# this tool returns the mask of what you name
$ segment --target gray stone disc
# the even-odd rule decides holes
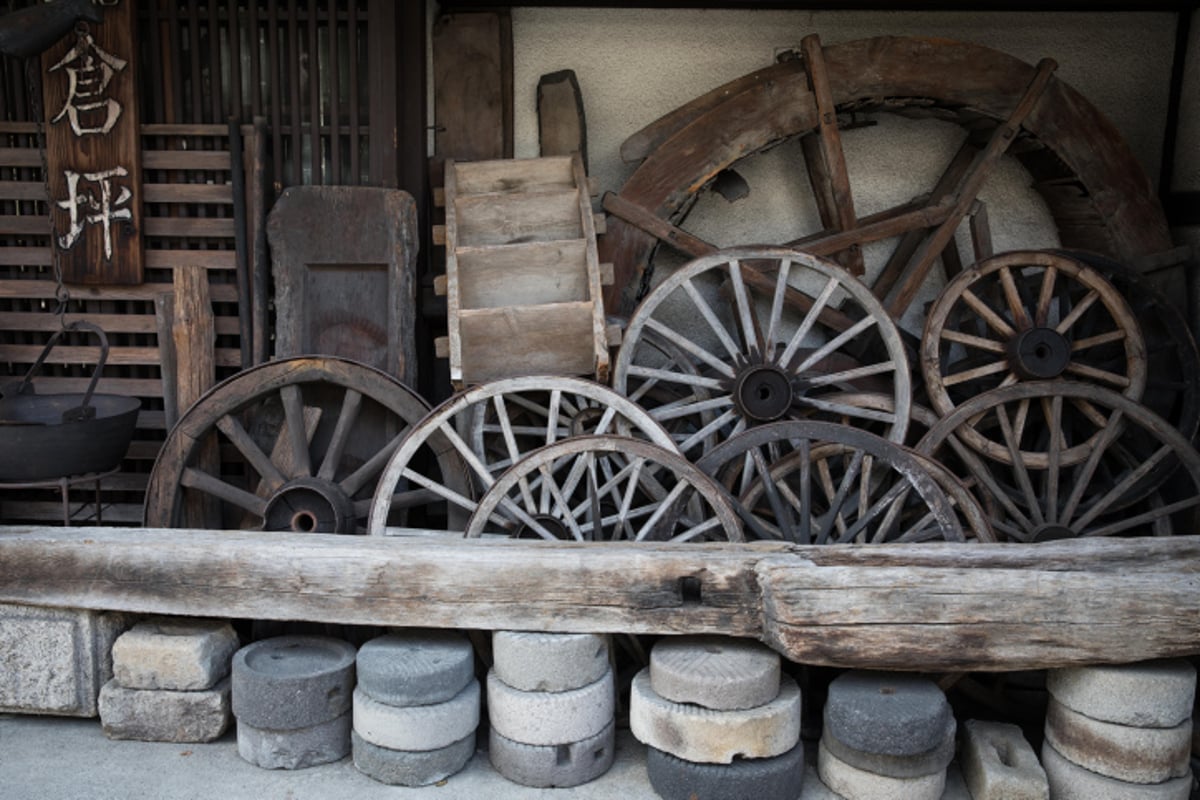
[[[347,642],[329,637],[313,636],[281,636],[259,641],[242,648],[235,653],[232,664],[232,710],[238,720],[256,728],[278,731],[307,728],[340,716],[350,708],[354,680],[355,648]]]
[[[1178,725],[1191,717],[1196,693],[1196,671],[1192,664],[1182,658],[1120,665],[1101,665],[1053,669],[1046,672],[1046,690],[1062,705],[1097,720],[1139,727],[1169,728]]]
[[[517,690],[501,681],[493,669],[487,676],[487,702],[489,719],[493,728],[507,738],[520,743],[534,745],[553,745],[581,741],[597,734],[613,721],[615,708],[614,677],[609,668],[600,679],[578,689],[561,692],[530,692]]]
[[[955,730],[955,720],[942,690],[930,680],[914,675],[860,671],[851,671],[843,674],[830,683],[824,711],[824,728],[843,744],[860,752],[896,756],[915,756],[934,750]]]
[[[756,800],[795,800],[800,796],[804,774],[804,748],[800,742],[790,750],[775,757],[756,759],[735,759],[731,764],[706,764],[687,761],[653,747],[647,747],[646,766],[651,786],[663,800],[726,800],[730,798],[752,798]]]
[[[463,769],[475,753],[475,732],[471,733],[458,741],[439,749],[424,751],[411,751],[393,750],[377,746],[365,740],[352,730],[351,735],[351,746],[354,765],[361,772],[371,778],[384,784],[411,787],[431,785],[452,776]]]
[[[916,778],[944,771],[954,758],[956,743],[955,729],[951,728],[944,739],[938,746],[927,752],[910,756],[897,756],[860,751],[841,742],[826,727],[822,734],[821,741],[831,754],[853,767],[887,777],[902,778]]]
[[[351,714],[347,712],[331,720],[306,728],[291,730],[278,730],[260,729],[239,720],[237,726],[237,744],[239,756],[248,762],[265,769],[299,769],[342,760],[350,751]]]
[[[462,691],[474,677],[474,651],[467,637],[456,631],[415,630],[386,634],[364,643],[358,651],[356,665],[358,688],[379,702],[393,706],[428,705],[447,701]]]
[[[1130,726],[1096,720],[1072,710],[1052,698],[1048,703],[1045,724],[1045,742],[1070,761],[1093,772],[1123,781],[1144,784],[1153,784],[1188,775],[1190,768],[1192,723],[1190,719],[1171,728],[1155,728]]]
[[[1041,753],[1041,762],[1047,776],[1050,789],[1050,796],[1056,800],[1188,800],[1191,794],[1192,774],[1155,784],[1139,784],[1122,781],[1093,772],[1072,762],[1061,754],[1048,742],[1044,742]]]
[[[615,722],[610,722],[600,733],[578,742],[555,745],[528,745],[508,739],[492,728],[489,733],[489,758],[494,768],[508,780],[533,788],[565,788],[581,785],[602,776],[612,765],[615,753]]]
[[[947,770],[923,776],[906,778],[889,777],[857,768],[840,760],[826,748],[823,740],[818,745],[818,758],[817,771],[823,784],[836,794],[846,798],[872,798],[876,800],[942,800],[946,784]]]
[[[718,636],[681,636],[661,639],[653,646],[650,657],[650,685],[659,696],[678,703],[691,703],[715,710],[742,710],[764,705],[777,697],[780,686],[780,655],[757,641]]]
[[[449,700],[440,703],[417,706],[391,706],[376,701],[360,689],[354,690],[353,703],[354,730],[366,741],[387,749],[407,751],[428,751],[447,747],[475,731],[480,721],[481,689],[478,680],[472,679],[464,689]]]
[[[600,679],[609,668],[609,651],[607,637],[603,635],[582,633],[555,633],[512,631],[495,631],[492,638],[494,669],[499,679],[512,688],[525,691],[561,692],[581,688]]]

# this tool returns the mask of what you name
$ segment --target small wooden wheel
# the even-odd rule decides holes
[[[476,507],[476,501],[506,469],[537,448],[583,434],[617,434],[644,439],[673,450],[670,435],[638,405],[604,386],[586,379],[559,376],[529,376],[489,382],[458,393],[430,412],[397,447],[378,483],[368,526],[370,534],[386,536],[391,512],[409,484],[425,490],[426,516],[451,530],[462,530]],[[444,470],[447,457],[452,458],[452,470]]]
[[[742,541],[742,531],[736,515],[722,493],[703,472],[677,454],[647,441],[612,435],[591,435],[567,439],[533,451],[503,474],[482,497],[466,528],[468,537],[496,534],[518,537],[584,541]]]
[[[407,429],[427,414],[430,406],[403,384],[383,372],[357,362],[331,357],[304,356],[272,362],[246,370],[214,387],[185,412],[168,436],[151,472],[146,498],[145,525],[164,528],[191,526],[353,534],[363,532],[376,478]]]
[[[1137,402],[1146,385],[1146,350],[1138,321],[1118,291],[1099,272],[1063,255],[1039,251],[1022,251],[997,255],[958,275],[937,298],[927,317],[922,345],[922,367],[930,404],[943,417],[963,402],[986,391],[1024,381],[1062,379],[1091,382],[1118,391]],[[1009,458],[1006,444],[967,426],[959,433],[965,442],[996,460]],[[1066,464],[1087,458],[1088,442],[1082,441],[1058,455]],[[1083,397],[1071,400],[1077,411],[1098,420],[1096,412]],[[1018,408],[1018,418],[1029,412]]]
[[[993,511],[992,527],[1005,540],[1032,542],[1079,536],[1146,535],[1196,531],[1200,516],[1200,454],[1169,423],[1121,394],[1097,386],[1066,381],[1024,382],[992,391],[964,403],[933,427],[916,448],[949,468]],[[1004,459],[991,458],[967,444],[966,435],[982,431],[1003,441],[1008,451]],[[1082,400],[1096,414],[1066,414]],[[1069,462],[1063,455],[1080,447],[1087,457]]]
[[[888,439],[902,443],[907,428],[911,389],[907,355],[895,324],[868,288],[836,264],[798,251],[778,247],[733,248],[694,260],[672,274],[642,301],[628,323],[614,373],[614,388],[646,405],[655,419],[672,424],[676,445],[693,460],[732,436],[765,423],[834,414],[873,424],[883,421]],[[894,410],[883,414],[836,402],[831,397],[839,392],[880,390],[892,397]]]
[[[782,422],[763,425],[733,437],[704,456],[696,465],[715,479],[733,499],[746,529],[754,538],[791,541],[803,544],[870,543],[942,539],[963,542],[964,532],[948,498],[921,461],[890,441],[852,427],[822,422]]]

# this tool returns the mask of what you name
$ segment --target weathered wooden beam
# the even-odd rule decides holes
[[[512,540],[465,540],[453,534],[371,537],[194,530],[14,527],[0,528],[0,602],[166,614],[384,625],[668,634],[709,633],[760,638],[794,661],[817,665],[904,670],[1015,670],[1200,654],[1200,537],[1074,540],[1037,545],[944,543],[889,546],[684,545],[547,543]]]

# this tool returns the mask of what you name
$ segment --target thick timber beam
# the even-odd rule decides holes
[[[1076,664],[1115,663],[1200,653],[1200,537],[1062,541],[1038,545],[945,543],[889,546],[690,545],[549,543],[508,540],[465,540],[454,535],[416,532],[409,536],[374,537],[193,530],[13,527],[0,528],[0,602],[165,614],[386,625],[670,634],[715,633],[761,639],[794,661],[817,665],[905,670],[1019,670]]]

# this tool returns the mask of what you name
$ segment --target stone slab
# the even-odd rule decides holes
[[[959,758],[963,777],[974,800],[1049,800],[1049,788],[1045,772],[1031,746],[1017,725],[991,721],[967,720],[962,727],[962,741]]]
[[[493,669],[487,675],[487,696],[488,716],[492,727],[503,736],[516,742],[532,745],[556,745],[582,741],[598,734],[614,720],[615,704],[614,676],[610,667],[598,681],[577,689],[560,692],[520,691],[501,681]]]
[[[119,685],[129,689],[195,691],[209,689],[230,674],[232,656],[238,648],[238,638],[230,622],[218,620],[158,618],[139,622],[116,639],[112,647],[113,675]]]
[[[354,765],[360,772],[377,781],[385,784],[412,787],[426,786],[438,783],[461,771],[475,754],[475,732],[470,733],[462,739],[445,747],[426,751],[401,751],[382,748],[367,741],[351,730],[351,748]]]
[[[1060,753],[1048,742],[1044,742],[1041,753],[1042,764],[1047,776],[1051,797],[1055,800],[1188,800],[1191,793],[1192,774],[1155,784],[1139,784],[1122,781],[1093,772],[1072,762]]]
[[[285,730],[308,728],[341,716],[350,709],[355,676],[355,648],[345,641],[323,636],[280,636],[258,641],[238,650],[232,661],[232,709],[239,721],[260,729]]]
[[[381,703],[393,706],[425,705],[445,702],[460,693],[474,679],[474,650],[468,638],[460,632],[444,630],[412,630],[386,634],[366,642],[359,648],[356,664],[357,688]]]
[[[932,681],[915,675],[861,671],[848,671],[830,682],[824,713],[825,728],[842,743],[858,751],[895,756],[911,756],[932,751],[955,731],[955,720],[942,690]]]
[[[1196,693],[1196,670],[1189,662],[1181,659],[1169,659],[1121,665],[1103,665],[1047,670],[1046,689],[1062,705],[1097,720],[1138,727],[1174,727],[1191,717]]]
[[[877,774],[849,765],[832,754],[823,744],[818,744],[818,757],[817,772],[822,782],[834,793],[852,800],[941,800],[946,786],[946,771],[914,778],[896,778]]]
[[[98,712],[98,698],[101,687],[112,678],[111,652],[114,641],[132,622],[126,614],[70,609],[55,609],[13,604],[0,604],[0,712],[95,717]]]
[[[659,696],[677,703],[692,703],[716,710],[736,710],[753,708],[769,703],[779,693],[781,662],[779,654],[757,641],[717,636],[682,636],[661,638],[652,648],[649,665],[651,686]]]
[[[726,800],[730,798],[752,798],[756,800],[798,800],[805,774],[804,749],[802,742],[780,756],[761,759],[736,759],[728,764],[704,764],[684,760],[652,747],[647,748],[646,765],[648,777],[652,787],[663,800]]]
[[[908,756],[897,756],[860,751],[840,742],[827,728],[822,733],[821,740],[829,751],[839,759],[857,768],[889,777],[904,778],[915,778],[944,771],[954,758],[956,743],[955,730],[950,730],[942,743],[929,752]]]
[[[447,747],[475,732],[481,717],[481,690],[478,680],[472,679],[465,688],[449,700],[439,703],[415,706],[391,706],[378,702],[360,689],[355,689],[353,696],[353,729],[367,742],[388,749],[406,751],[429,751]]]
[[[639,741],[687,761],[712,764],[729,764],[736,758],[767,758],[781,755],[792,749],[799,741],[801,718],[801,693],[794,680],[787,676],[782,678],[780,692],[770,703],[751,709],[727,711],[716,711],[692,704],[675,703],[659,696],[653,691],[647,666],[633,678],[629,711],[631,731]]]
[[[504,737],[493,727],[489,732],[489,760],[496,771],[512,782],[535,788],[567,788],[582,785],[600,777],[612,766],[615,755],[615,722],[610,722],[600,733],[578,742],[555,745],[527,745]]]
[[[331,720],[306,728],[290,730],[259,729],[239,719],[237,723],[237,747],[239,756],[248,762],[265,769],[278,769],[295,770],[338,761],[350,754],[351,713],[347,712]]]
[[[1093,772],[1127,782],[1147,784],[1158,783],[1189,774],[1193,724],[1190,719],[1172,728],[1152,728],[1128,726],[1096,720],[1068,708],[1052,698],[1048,704],[1045,726],[1046,741],[1068,760]]]
[[[167,742],[208,742],[219,738],[227,729],[231,720],[230,695],[230,682],[227,678],[211,689],[192,691],[130,689],[119,685],[115,678],[102,687],[98,700],[100,718],[104,733],[109,739]]]
[[[600,679],[609,668],[609,647],[607,637],[599,634],[581,633],[557,633],[514,631],[495,631],[492,638],[493,667],[499,679],[512,688],[525,691],[561,692],[581,688]]]

